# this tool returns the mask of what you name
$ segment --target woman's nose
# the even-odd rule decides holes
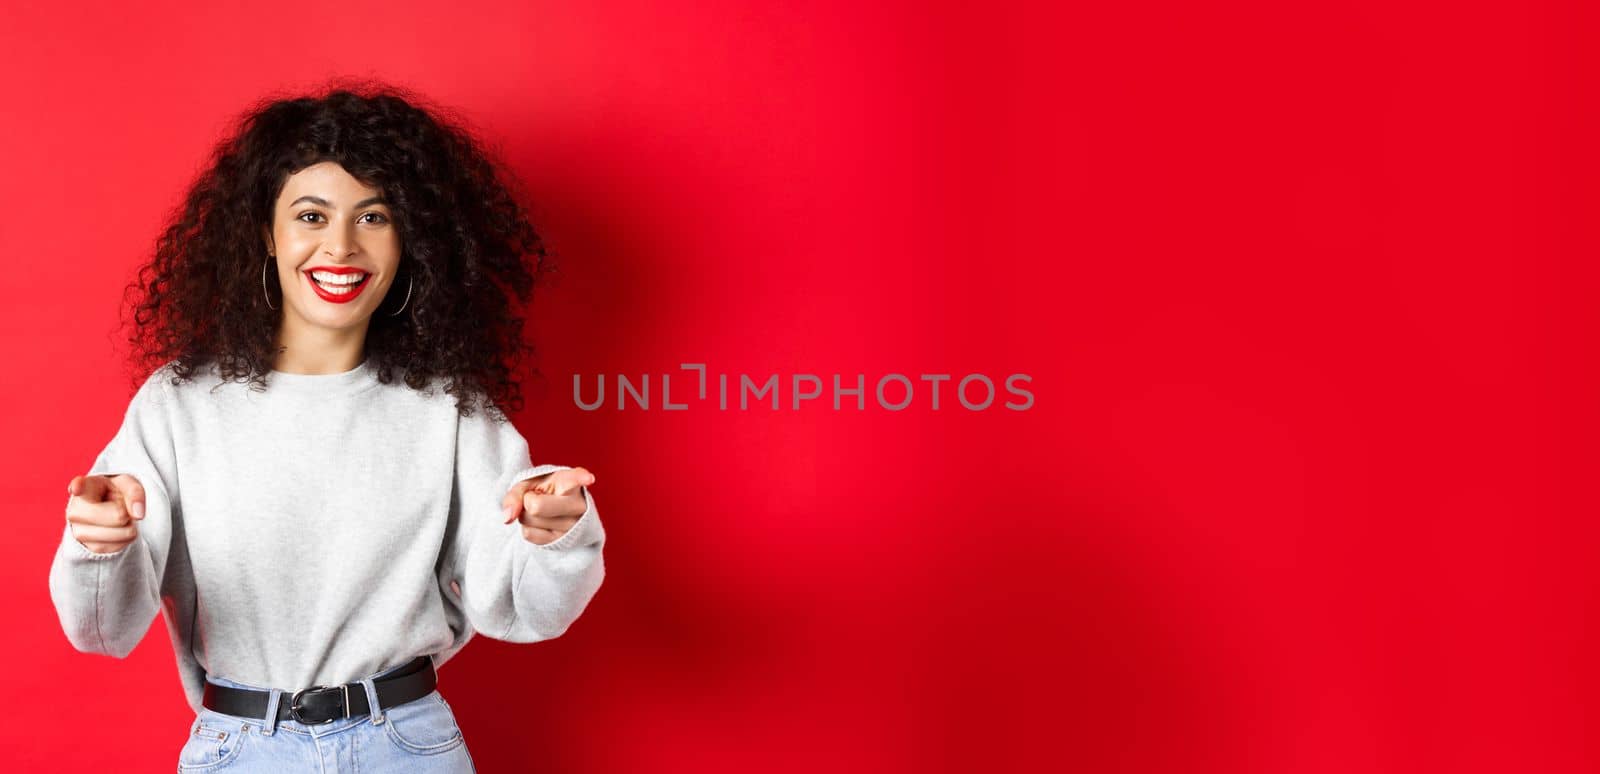
[[[324,244],[324,251],[329,255],[335,258],[342,258],[352,253],[356,250],[357,241],[353,235],[342,229],[333,229]]]

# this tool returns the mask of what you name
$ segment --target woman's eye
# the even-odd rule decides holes
[[[320,213],[314,212],[306,212],[296,217],[298,221],[310,223],[318,222],[322,217]],[[381,213],[369,212],[360,217],[365,218],[370,216],[373,219],[367,222],[379,224],[388,223],[389,219]],[[312,220],[306,220],[309,216]]]

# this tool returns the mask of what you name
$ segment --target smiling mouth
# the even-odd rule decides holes
[[[327,301],[338,303],[350,300],[359,294],[370,279],[372,274],[364,274],[357,282],[345,282],[325,281],[318,279],[315,275],[317,270],[305,271],[305,275],[312,285],[319,296]],[[324,274],[337,276],[336,272]]]

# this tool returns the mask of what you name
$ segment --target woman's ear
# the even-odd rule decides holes
[[[270,226],[263,226],[262,231],[262,236],[264,241],[267,254],[271,255],[275,253]]]

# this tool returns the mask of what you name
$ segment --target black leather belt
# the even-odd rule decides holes
[[[277,720],[292,720],[309,725],[313,725],[370,713],[370,706],[363,683],[355,682],[333,686],[316,686],[291,693],[286,691],[281,695],[277,711]],[[420,656],[393,672],[373,681],[380,709],[386,709],[424,697],[435,689],[437,680],[431,656]],[[270,698],[270,691],[237,688],[205,682],[202,705],[216,712],[247,718],[264,719]]]

